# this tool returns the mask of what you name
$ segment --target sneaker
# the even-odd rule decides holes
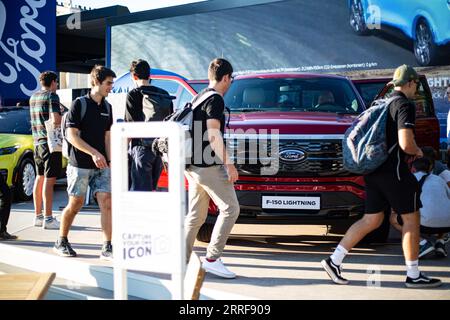
[[[443,258],[447,257],[447,252],[445,247],[445,243],[443,239],[440,239],[436,241],[435,246],[435,253],[437,257]]]
[[[36,216],[34,218],[34,226],[37,227],[42,227],[44,222],[44,216],[42,215],[38,216],[40,217]]]
[[[228,270],[224,265],[221,260],[222,259],[218,259],[212,262],[210,262],[205,259],[202,264],[202,266],[205,270],[207,272],[211,273],[215,275],[223,278],[232,279],[236,277],[236,274]]]
[[[341,276],[341,272],[342,270],[341,266],[337,266],[332,262],[331,258],[327,258],[326,260],[322,260],[321,263],[328,275],[334,283],[339,284],[345,285],[349,283],[349,281]]]
[[[435,249],[434,245],[429,241],[427,241],[423,244],[420,244],[419,247],[419,259],[429,257],[431,253],[434,253]]]
[[[112,245],[110,244],[105,244],[107,245],[103,245],[102,250],[100,255],[100,259],[108,261],[112,261],[113,259],[113,254]]]
[[[12,240],[16,240],[18,237],[14,235],[9,234],[7,231],[5,231],[0,233],[0,240],[6,240],[4,241]]]
[[[52,250],[60,256],[69,257],[76,257],[77,255],[75,251],[72,248],[70,244],[67,240],[57,240]]]
[[[45,229],[59,230],[60,226],[59,220],[58,222],[56,219],[57,218],[51,217],[53,218],[49,221],[48,222],[45,218],[44,220],[42,228]]]
[[[433,288],[438,287],[442,284],[441,280],[437,279],[431,278],[426,277],[424,274],[420,273],[420,275],[418,278],[414,279],[407,277],[405,284],[406,287],[411,288]]]

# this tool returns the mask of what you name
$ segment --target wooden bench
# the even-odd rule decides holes
[[[44,298],[56,275],[55,273],[25,273],[21,274],[8,274],[0,275],[0,300],[40,300]]]

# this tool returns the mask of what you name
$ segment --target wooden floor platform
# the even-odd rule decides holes
[[[0,275],[0,300],[40,300],[44,298],[56,275],[55,273],[22,273],[18,274],[8,274]]]

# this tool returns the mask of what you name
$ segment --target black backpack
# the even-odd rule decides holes
[[[166,92],[158,88],[151,86],[150,88],[140,89],[141,94],[142,92],[143,98],[142,103],[144,116],[146,122],[151,121],[162,121],[173,112],[173,107],[172,100],[177,98],[170,95]]]
[[[143,96],[142,105],[145,122],[156,121],[162,121],[166,118],[173,113],[173,105],[172,100],[177,98],[170,95],[166,92],[156,87],[152,86],[151,87],[141,88],[140,91]],[[141,139],[140,144],[145,147],[152,147],[153,138],[146,139]]]

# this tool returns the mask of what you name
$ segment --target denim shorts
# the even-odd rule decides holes
[[[91,188],[91,193],[95,196],[97,192],[111,193],[111,183],[110,168],[102,169],[86,169],[82,168],[74,167],[69,164],[67,168],[67,191],[69,196],[85,197],[88,186]]]

